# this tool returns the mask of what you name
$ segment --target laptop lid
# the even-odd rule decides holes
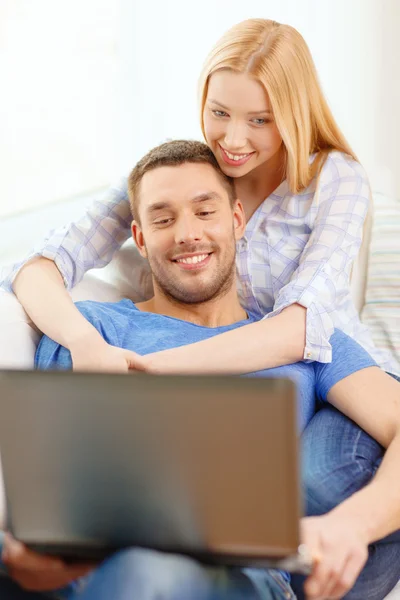
[[[67,556],[78,552],[83,556],[106,553],[114,549],[134,545],[190,554],[212,560],[245,564],[285,558],[296,554],[299,546],[299,519],[301,515],[295,386],[290,380],[228,376],[170,376],[4,371],[0,373],[0,446],[8,508],[8,520],[14,536],[29,545]]]

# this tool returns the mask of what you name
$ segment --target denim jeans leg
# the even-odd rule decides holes
[[[135,548],[118,552],[108,559],[98,567],[90,579],[87,586],[78,594],[72,596],[69,600],[123,600],[131,600],[136,597],[142,600],[157,600],[161,598],[168,600],[225,600],[224,590],[229,588],[230,581],[223,569],[208,570],[192,559],[183,556],[171,555],[149,550]],[[234,600],[258,600],[253,587],[249,579],[238,572],[232,595],[225,597]]]
[[[306,514],[310,516],[324,514],[367,484],[376,472],[382,460],[384,449],[370,436],[344,415],[330,405],[325,405],[314,417],[302,435],[303,471],[303,479]],[[400,532],[396,532],[390,536],[370,546],[369,560],[351,592],[345,597],[349,600],[364,598],[378,600],[385,597],[400,579]]]
[[[288,600],[295,597],[288,583],[276,572],[269,578],[269,573],[265,571],[261,588],[253,582],[253,577],[247,577],[244,570],[203,566],[190,558],[141,549],[130,549],[117,553],[98,567],[86,586],[81,592],[68,597],[68,600],[131,600],[136,597],[142,600],[211,600]]]

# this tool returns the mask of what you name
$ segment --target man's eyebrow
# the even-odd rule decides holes
[[[194,203],[198,203],[205,202],[210,200],[214,200],[218,201],[222,199],[220,195],[218,193],[214,192],[205,192],[197,195],[192,198],[192,202]]]
[[[248,113],[249,115],[256,114],[272,114],[272,110],[268,109],[263,109],[265,110],[255,111],[249,111]],[[219,106],[225,110],[229,111],[230,109],[221,103],[213,99],[209,99],[208,101]]]
[[[221,200],[221,196],[215,192],[204,192],[198,194],[191,199],[191,202],[195,203],[199,203],[208,201],[213,200]],[[163,201],[156,202],[150,205],[147,209],[147,213],[150,214],[154,213],[158,211],[166,209],[171,208],[171,202],[165,200]]]
[[[160,201],[152,204],[147,208],[147,212],[150,214],[170,207],[171,203],[167,201]]]

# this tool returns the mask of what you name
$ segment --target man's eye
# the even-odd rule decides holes
[[[220,110],[212,110],[212,112],[215,116],[220,117],[224,117],[229,115],[225,112]]]
[[[215,211],[202,211],[198,213],[198,216],[205,217],[211,215],[215,213]]]
[[[169,224],[172,220],[172,218],[167,218],[163,219],[160,219],[154,222],[155,225],[164,225]]]

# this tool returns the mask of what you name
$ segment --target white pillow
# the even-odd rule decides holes
[[[376,347],[383,351],[389,351],[397,366],[397,374],[400,374],[400,201],[385,196],[377,193],[374,197],[374,206],[375,210],[370,247],[365,304],[362,313],[362,322],[369,327]]]
[[[136,302],[146,300],[152,296],[152,280],[150,271],[147,261],[141,257],[134,244],[130,240],[115,255],[110,265],[103,269],[94,270],[86,274],[80,283],[72,290],[71,294],[73,301],[90,300],[105,302],[117,302],[126,296]],[[34,364],[34,356],[37,345],[40,338],[40,334],[14,295],[0,289],[0,368],[23,369],[32,369]]]
[[[13,294],[0,290],[0,369],[33,369],[35,351],[41,335],[17,299]],[[123,296],[119,291],[109,284],[91,275],[87,274],[79,285],[73,290],[72,295],[74,301],[83,300],[95,300],[107,302],[119,301]]]

